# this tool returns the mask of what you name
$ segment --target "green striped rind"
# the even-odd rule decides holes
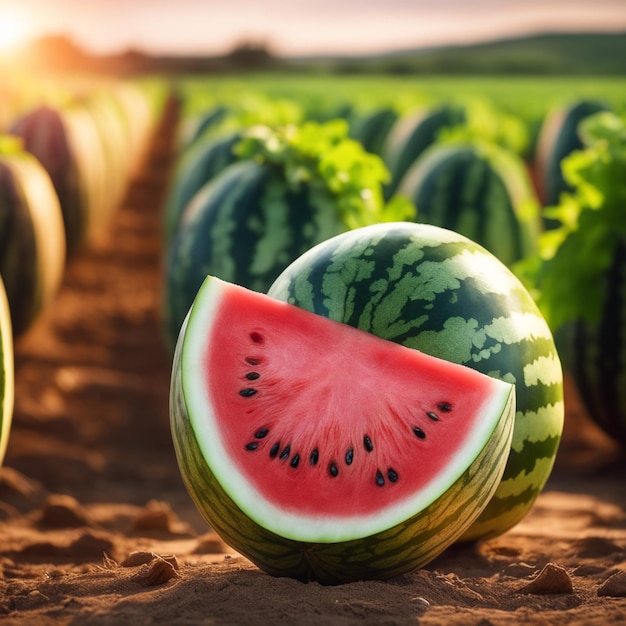
[[[594,324],[580,319],[565,330],[565,334],[568,340],[567,352],[568,358],[568,368],[582,400],[590,415],[604,431],[622,444],[626,444],[626,242],[620,242],[616,248],[612,264],[605,277],[604,298],[600,320]]]
[[[221,123],[229,113],[229,109],[222,105],[218,105],[205,109],[192,115],[186,115],[183,119],[178,129],[176,139],[177,149],[181,153],[189,149],[206,134]]]
[[[22,334],[33,322],[54,297],[60,285],[65,265],[65,233],[60,205],[49,176],[35,157],[22,151],[11,154],[0,154],[0,270],[10,307],[14,335]]]
[[[429,506],[397,526],[361,539],[337,543],[309,543],[287,539],[255,523],[235,504],[215,477],[200,448],[189,415],[183,387],[181,362],[187,324],[182,328],[173,363],[170,404],[172,434],[181,474],[188,490],[199,510],[214,530],[230,545],[265,571],[276,576],[288,576],[305,581],[314,580],[326,585],[368,579],[382,579],[401,574],[424,565],[436,557],[462,535],[489,502],[502,476],[512,435],[514,418],[513,393],[489,441],[451,488]]]
[[[535,157],[535,162],[541,194],[541,200],[544,206],[554,206],[558,204],[561,193],[570,189],[564,178],[561,166],[562,160],[573,151],[583,148],[582,140],[578,133],[578,125],[585,118],[600,111],[606,110],[610,107],[602,102],[590,100],[584,100],[556,109],[549,114],[544,121],[539,133]],[[552,221],[548,221],[547,226],[553,226]]]
[[[241,137],[241,133],[236,132],[217,137],[207,137],[198,141],[181,155],[176,167],[165,206],[164,217],[164,232],[166,245],[170,242],[176,231],[185,209],[195,194],[221,171],[238,159],[232,150]]]
[[[288,267],[269,290],[269,295],[429,354],[472,367],[483,373],[516,384],[516,421],[512,444],[503,479],[490,503],[463,539],[470,540],[497,535],[512,527],[526,515],[550,475],[562,432],[564,414],[561,365],[551,332],[531,297],[511,271],[481,246],[455,232],[426,224],[390,223],[361,228],[335,237],[313,248]]]
[[[538,201],[533,193],[530,179],[522,162],[513,154],[499,147],[467,144],[438,144],[428,149],[409,169],[399,185],[397,194],[408,197],[417,209],[417,221],[455,230],[485,247],[508,266],[536,252],[541,223]]]
[[[170,343],[174,345],[183,321],[201,284],[209,274],[230,282],[264,293],[283,269],[310,247],[346,229],[329,194],[316,191],[305,185],[296,190],[289,189],[281,176],[270,166],[247,160],[229,166],[198,192],[193,201],[186,209],[178,231],[171,244],[167,259],[164,311],[166,333]]]
[[[462,121],[463,113],[451,107],[444,106],[431,111],[425,110],[400,117],[391,128],[381,149],[381,155],[391,174],[391,180],[385,190],[386,196],[390,198],[394,194],[404,175],[418,157],[430,146],[434,144],[440,131],[446,127]]]
[[[355,120],[351,122],[351,130],[350,135],[362,144],[367,152],[377,154],[381,154],[383,149],[384,143],[393,125],[398,118],[398,112],[391,108],[381,108],[362,116],[357,116]]]
[[[13,412],[14,398],[14,367],[12,331],[9,307],[2,279],[0,277],[0,406],[0,465],[1,467],[6,451]]]

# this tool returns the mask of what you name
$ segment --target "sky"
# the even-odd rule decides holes
[[[131,48],[157,54],[220,54],[243,42],[253,42],[265,45],[276,54],[295,56],[315,54],[366,54],[409,48],[473,42],[487,39],[545,31],[616,30],[626,31],[626,0],[435,0],[63,0],[0,0],[0,47],[17,46],[27,40],[49,34],[66,35],[91,52],[98,54],[114,53]]]

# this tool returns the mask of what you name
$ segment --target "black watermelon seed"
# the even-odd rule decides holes
[[[345,458],[345,462],[348,466],[352,464],[354,455],[353,448],[349,448],[346,453]]]
[[[311,453],[309,459],[310,464],[314,466],[318,463],[319,457],[319,453],[317,449],[314,449]]]
[[[239,391],[239,394],[243,397],[249,397],[255,395],[257,392],[257,390],[252,388],[244,388]]]
[[[290,445],[287,445],[281,452],[279,458],[281,460],[285,460],[289,457],[290,453]]]
[[[394,483],[398,481],[398,474],[393,468],[389,468],[387,472],[387,476],[390,482]]]
[[[444,412],[448,412],[452,410],[452,406],[450,403],[446,402],[439,402],[437,406],[439,410],[443,411]]]
[[[270,458],[274,458],[277,456],[280,446],[280,442],[275,442],[270,449],[269,454]]]
[[[439,421],[439,418],[436,413],[430,411],[425,414],[432,420],[435,421]]]
[[[257,372],[248,372],[245,377],[249,380],[255,380],[259,378],[260,376],[261,375]]]
[[[332,477],[336,477],[338,475],[339,471],[334,461],[329,464],[328,469],[329,472]]]
[[[253,365],[257,365],[260,363],[260,359],[252,357],[246,357],[245,360],[248,364]]]
[[[256,331],[254,331],[250,333],[250,337],[253,342],[258,343],[263,343],[264,341],[264,336],[260,333]]]
[[[417,438],[421,439],[425,439],[426,437],[426,433],[420,428],[416,426],[414,427],[413,428],[413,432]]]
[[[252,441],[254,442],[250,442],[245,445],[245,449],[249,451],[253,451],[257,449],[259,444],[257,443],[259,442]]]
[[[299,454],[296,453],[292,459],[290,463],[290,465],[292,468],[296,468],[298,466],[300,459],[300,458]]]
[[[366,451],[371,452],[373,449],[373,443],[369,436],[365,435],[363,438],[363,444]]]
[[[268,428],[262,428],[255,432],[254,437],[258,439],[262,439],[263,438],[268,434],[269,430]]]
[[[380,487],[384,486],[385,481],[383,475],[380,470],[377,470],[376,475],[376,484]]]

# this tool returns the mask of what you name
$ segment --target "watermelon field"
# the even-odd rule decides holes
[[[620,624],[626,622],[626,348],[626,79],[603,77],[375,76],[270,73],[158,76],[130,79],[56,78],[34,83],[13,78],[0,86],[0,325],[3,395],[0,435],[0,619],[3,624],[256,624],[278,619],[290,624],[375,625]],[[356,431],[359,447],[324,439],[306,420],[337,396],[342,415],[356,407],[362,422],[384,388],[389,405],[402,397],[394,367],[363,366],[356,348],[341,362],[325,327],[336,321],[383,338],[381,354],[421,352],[447,361],[446,377],[467,365],[507,402],[490,402],[488,442],[475,443],[488,427],[476,420],[470,438],[455,427],[461,453],[432,464],[434,473],[461,468],[424,508],[381,527],[368,503],[336,504],[330,497],[365,453],[372,495],[402,485],[413,463],[394,440],[392,460],[372,461],[392,429],[389,423]],[[302,485],[309,512],[295,515],[287,500],[249,505],[244,466],[261,449],[275,484],[321,465],[327,473]],[[230,386],[230,351],[246,360],[243,382],[236,380],[238,448],[217,449],[206,421],[215,428],[221,416],[204,390],[203,366],[214,372],[218,387]],[[283,370],[263,361],[278,342],[263,311],[279,310],[287,364],[299,363],[316,344],[315,385],[296,378],[293,390],[281,396]],[[453,396],[411,424],[411,444],[430,443],[464,399]],[[265,393],[264,379],[272,377],[271,419],[262,416],[248,435],[242,415]],[[315,314],[305,340],[291,338],[285,303]],[[358,394],[332,393],[333,381],[349,381],[352,367],[364,377]],[[252,318],[245,351],[239,348],[235,320]],[[254,293],[226,305],[229,282]],[[359,332],[350,328],[345,345],[359,345]],[[460,392],[454,380],[440,384],[445,393]],[[279,424],[283,403],[294,413]],[[308,387],[312,401],[293,399]],[[334,529],[332,515],[351,520]],[[400,422],[404,403],[389,414]]]

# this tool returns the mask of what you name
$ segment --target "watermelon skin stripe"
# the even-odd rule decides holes
[[[286,539],[256,524],[234,502],[223,489],[206,462],[193,430],[182,385],[182,340],[180,340],[174,356],[170,397],[170,412],[173,441],[181,473],[186,487],[199,510],[210,525],[227,543],[269,574],[276,576],[288,576],[305,581],[316,581],[322,584],[336,584],[358,580],[389,578],[425,565],[458,539],[489,502],[501,479],[513,430],[512,407],[505,411],[488,443],[465,472],[450,489],[424,510],[394,528],[360,539],[338,543],[311,543]],[[181,332],[181,339],[186,331],[186,321]],[[509,404],[514,403],[514,394],[510,394]]]
[[[516,502],[517,515],[503,515],[498,491],[482,517],[480,536],[471,529],[462,538],[467,541],[497,535],[509,529],[527,513],[549,477],[562,432],[564,413],[561,363],[550,329],[529,294],[513,274],[480,245],[455,232],[423,224],[396,223],[367,227],[333,238],[314,248],[290,265],[278,278],[268,292],[270,296],[426,353],[474,368],[483,373],[516,384],[517,415],[510,459],[501,488],[503,493],[510,493],[513,481],[519,494],[526,494],[527,500]],[[532,472],[535,462],[541,462],[544,472]]]
[[[417,209],[417,221],[431,224],[456,231],[482,245],[508,266],[536,251],[538,238],[542,226],[538,202],[528,174],[520,159],[514,154],[494,146],[487,149],[477,144],[436,144],[425,152],[406,173],[396,193],[409,198]]]

